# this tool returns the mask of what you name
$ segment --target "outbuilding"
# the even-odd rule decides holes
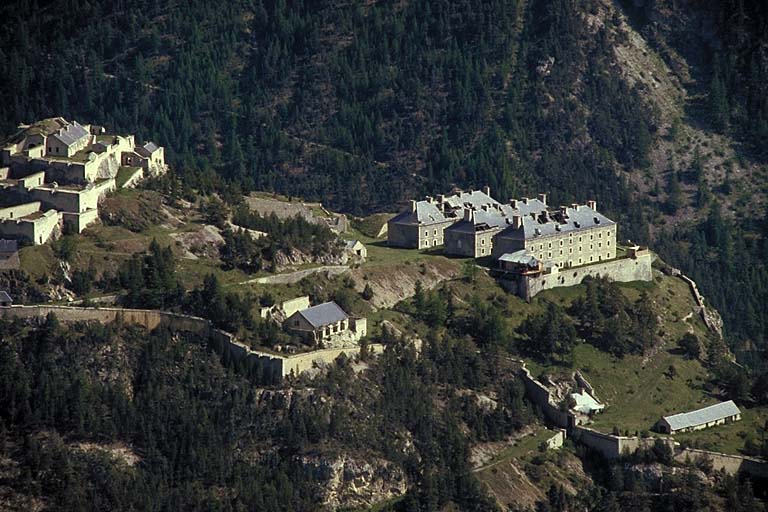
[[[679,432],[684,432],[693,431],[733,422],[741,419],[741,413],[739,409],[733,401],[729,400],[693,411],[663,417],[657,422],[656,429],[662,433],[673,434]]]
[[[330,339],[334,336],[345,331],[349,328],[349,316],[334,302],[328,302],[295,312],[285,322],[286,329],[298,335],[307,343],[315,343]]]

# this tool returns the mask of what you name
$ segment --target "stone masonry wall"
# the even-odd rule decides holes
[[[638,254],[636,258],[625,258],[574,268],[563,269],[558,272],[536,276],[521,276],[517,282],[517,290],[514,289],[514,283],[508,283],[506,287],[528,301],[542,291],[553,288],[573,286],[581,283],[586,276],[594,277],[603,276],[618,282],[647,281],[652,281],[652,254],[648,251]]]

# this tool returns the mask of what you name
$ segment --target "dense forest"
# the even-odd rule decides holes
[[[213,510],[314,511],[328,482],[327,471],[318,471],[312,460],[348,455],[385,460],[401,469],[408,486],[407,495],[383,508],[393,512],[448,510],[495,511],[500,509],[486,494],[471,470],[470,445],[508,439],[540,421],[536,408],[526,401],[523,384],[509,366],[509,356],[524,353],[536,344],[527,340],[530,328],[522,326],[516,338],[506,318],[503,301],[473,298],[465,305],[435,300],[447,290],[422,291],[401,308],[422,307],[419,322],[434,328],[418,355],[414,347],[389,332],[377,340],[388,345],[382,356],[354,362],[342,357],[310,381],[295,378],[290,388],[264,386],[259,376],[238,362],[213,351],[204,338],[173,333],[161,328],[152,332],[118,323],[106,325],[91,323],[60,324],[53,314],[32,323],[0,318],[0,454],[15,462],[19,470],[3,477],[4,499],[12,498],[20,509],[40,501],[53,510]],[[599,512],[662,510],[682,512],[706,510],[760,511],[762,492],[750,482],[713,473],[705,464],[692,468],[681,465],[657,487],[638,475],[635,466],[673,463],[669,449],[664,443],[613,463],[579,452],[593,479],[568,492],[564,482],[553,482],[538,502],[537,511],[593,510]],[[523,469],[532,479],[545,478],[548,464],[563,467],[571,451],[541,451]],[[608,297],[606,309],[588,320],[598,322],[614,308],[642,309],[627,303],[614,284],[593,281],[591,293]],[[587,322],[588,295],[569,312],[547,308],[541,315],[556,324]],[[601,349],[611,351],[623,346],[620,338],[612,346],[602,340]],[[494,395],[490,406],[478,399]],[[552,353],[534,357],[558,356],[557,346]]]

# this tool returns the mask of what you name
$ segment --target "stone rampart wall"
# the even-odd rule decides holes
[[[674,441],[670,439],[658,438],[651,437],[645,438],[635,436],[629,437],[602,433],[583,426],[576,426],[571,429],[570,434],[573,439],[598,452],[604,457],[608,459],[615,459],[626,454],[631,454],[642,448],[647,448],[651,447],[660,439],[672,448],[674,447]]]
[[[652,281],[652,255],[650,251],[643,251],[638,253],[636,257],[629,257],[573,268],[564,268],[557,272],[535,276],[518,276],[516,281],[508,281],[503,283],[506,288],[520,296],[525,300],[529,300],[539,293],[548,289],[578,285],[588,276],[594,277],[603,276],[618,282],[647,281]]]
[[[151,330],[163,325],[175,331],[192,332],[209,338],[214,348],[220,353],[238,360],[245,360],[251,370],[257,367],[260,372],[276,382],[289,375],[297,375],[313,367],[316,362],[330,363],[343,353],[350,357],[358,356],[360,347],[321,350],[289,356],[254,350],[237,340],[232,334],[213,328],[208,320],[199,317],[154,310],[149,310],[114,308],[93,308],[47,305],[24,306],[23,305],[0,309],[0,316],[27,319],[43,319],[50,313],[54,313],[61,322],[66,323],[81,321],[95,321],[103,323],[118,321],[142,326]],[[369,346],[369,353],[376,354],[383,352],[384,346],[380,344],[373,344]]]
[[[531,376],[530,371],[523,366],[520,373],[529,399],[535,404],[539,406],[546,417],[557,426],[563,428],[567,428],[574,423],[575,418],[566,411],[562,411],[556,406],[552,402],[549,390],[543,385]]]
[[[733,475],[739,472],[745,472],[761,478],[768,478],[768,463],[761,460],[748,457],[687,448],[680,451],[675,455],[675,460],[684,463],[689,461],[694,462],[699,459],[705,458],[711,461],[713,469]]]

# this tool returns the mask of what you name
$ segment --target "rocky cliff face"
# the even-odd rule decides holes
[[[313,472],[319,481],[320,499],[323,508],[327,510],[336,510],[340,508],[366,508],[378,503],[403,495],[407,489],[406,476],[401,468],[388,461],[378,458],[361,457],[343,454],[333,458],[318,456],[307,456],[303,458],[304,465]]]

